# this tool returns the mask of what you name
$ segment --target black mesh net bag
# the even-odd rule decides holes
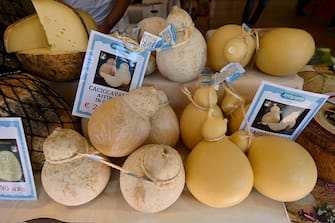
[[[66,128],[70,128],[80,132],[80,119],[71,115],[71,107],[59,96],[43,82],[32,75],[27,73],[12,73],[14,74],[0,75],[0,117],[21,117],[24,129],[33,169],[36,170],[41,170],[44,161],[43,148],[44,139],[49,136],[55,128],[59,127]]]
[[[0,44],[0,72],[11,71],[21,69],[20,64],[16,57],[14,53],[7,53],[4,47],[3,38],[4,33],[7,27],[8,26],[18,20],[28,15],[35,13],[34,8],[30,0],[0,0],[0,35],[1,39]]]

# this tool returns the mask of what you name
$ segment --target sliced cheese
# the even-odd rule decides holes
[[[48,43],[46,35],[37,15],[35,14],[23,18],[12,24],[7,27],[4,34],[4,45],[7,52],[8,53],[32,49],[35,48],[47,47]]]
[[[47,38],[52,50],[79,51],[83,52],[86,51],[88,40],[88,36],[84,22],[74,9],[60,2],[53,0],[32,0],[33,5],[36,10],[41,23],[45,31]]]
[[[78,8],[75,9],[76,11],[79,15],[83,21],[85,25],[86,29],[88,33],[89,34],[91,30],[98,30],[98,27],[95,21],[91,15],[87,12]]]

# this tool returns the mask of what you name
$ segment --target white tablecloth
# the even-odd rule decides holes
[[[59,204],[50,199],[41,186],[40,175],[35,175],[35,180],[38,196],[38,201],[10,201],[0,200],[1,223],[15,223],[38,218],[50,218],[73,223],[118,223],[122,222],[127,223],[169,223],[173,222],[178,223],[185,223],[189,222],[196,223],[202,223],[206,222],[215,223],[233,222],[234,223],[289,223],[290,221],[283,203],[271,200],[254,191],[241,203],[235,206],[228,208],[214,208],[206,206],[198,201],[185,189],[180,198],[171,206],[167,209],[155,214],[141,213],[131,208],[123,198],[119,188],[118,174],[114,171],[114,175],[103,193],[91,202],[77,207],[67,207]]]

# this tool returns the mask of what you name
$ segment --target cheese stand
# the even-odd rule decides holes
[[[170,222],[176,219],[181,222],[202,222],[206,221],[215,222],[221,221],[244,222],[246,218],[250,222],[277,222],[279,223],[290,222],[284,203],[275,201],[265,197],[254,190],[248,198],[240,204],[230,208],[218,209],[208,207],[198,202],[189,192],[186,187],[182,195],[173,206],[160,213],[152,214],[144,214],[136,211],[126,204],[120,193],[120,191],[117,172],[113,172],[111,180],[104,192],[94,200],[86,204],[76,207],[67,207],[59,204],[52,200],[45,192],[41,184],[39,174],[35,173],[35,181],[38,197],[38,201],[0,201],[0,208],[1,212],[6,214],[2,216],[2,221],[7,223],[25,221],[37,218],[52,218],[68,222],[119,222],[119,218],[127,222]],[[200,85],[201,80],[199,79],[183,84],[169,81],[160,75],[159,70],[144,79],[143,85],[153,85],[158,87],[165,91],[177,115],[180,115],[181,111],[188,101],[187,97],[181,92],[181,87],[186,86],[191,91]],[[297,74],[287,77],[275,77],[263,74],[255,70],[249,69],[234,85],[235,89],[247,89],[240,93],[250,101],[255,93],[262,79],[266,79],[295,88],[301,89],[303,85],[303,81]],[[59,94],[64,97],[71,106],[76,92],[78,81],[66,82],[53,82],[42,80],[46,83]],[[180,144],[177,147],[181,154],[187,155],[188,150]]]
[[[226,208],[215,208],[207,206],[200,202],[191,194],[186,185],[180,197],[167,209],[157,213],[146,213],[135,210],[128,204],[122,195],[119,182],[119,172],[113,169],[111,178],[103,191],[94,199],[84,204],[76,206],[68,206],[58,203],[47,194],[47,188],[43,186],[40,171],[34,171],[34,176],[37,195],[37,200],[14,200],[10,197],[5,200],[0,200],[0,210],[1,214],[0,223],[32,222],[30,223],[49,222],[53,219],[64,222],[82,223],[97,222],[101,223],[108,222],[192,222],[251,222],[260,223],[265,222],[282,223],[291,222],[285,203],[271,199],[259,193],[256,189],[252,189],[248,197],[244,200],[236,205]],[[282,76],[273,76],[267,75],[261,72],[255,67],[250,65],[249,67],[245,67],[246,71],[240,78],[233,83],[232,87],[249,102],[252,100],[258,88],[263,80],[281,85],[298,89],[302,89],[304,80],[294,73],[290,75]],[[174,82],[164,78],[162,74],[157,69],[157,71],[145,77],[142,86],[154,86],[164,91],[168,98],[171,106],[179,118],[185,106],[189,101],[186,95],[183,94],[182,89],[186,87],[192,92],[201,86],[202,80],[201,78],[184,83]],[[47,85],[63,98],[71,106],[73,106],[78,87],[82,83],[81,80],[62,82],[56,82],[43,80]],[[184,146],[181,141],[175,147],[179,152],[182,158],[185,159],[190,151]],[[124,157],[120,158],[110,157],[110,160],[121,165],[124,161]],[[219,97],[223,96],[221,88],[218,92]],[[71,174],[68,179],[73,179]],[[63,176],[67,175],[60,171]],[[190,65],[196,64],[190,62]],[[85,181],[88,178],[83,177]],[[39,220],[42,218],[47,220]]]

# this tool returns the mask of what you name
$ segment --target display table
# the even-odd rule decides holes
[[[129,206],[123,198],[119,187],[118,174],[115,170],[110,182],[102,194],[92,201],[84,205],[73,207],[67,207],[54,202],[45,192],[41,184],[40,174],[36,173],[35,178],[38,200],[34,201],[14,201],[0,200],[0,206],[1,218],[0,222],[11,223],[26,221],[33,219],[44,218],[56,219],[62,221],[75,223],[78,222],[84,223],[89,222],[103,223],[124,222],[144,222],[148,223],[153,222],[190,222],[194,223],[201,222],[232,222],[237,223],[241,222],[256,223],[283,223],[290,222],[284,203],[272,200],[264,196],[253,190],[246,200],[235,206],[228,208],[214,208],[206,206],[195,199],[188,191],[186,187],[181,196],[171,207],[159,213],[151,214],[147,214],[136,211]],[[280,78],[262,74],[253,70],[248,70],[245,74],[233,84],[233,87],[238,90],[241,95],[250,101],[256,92],[258,87],[262,80],[266,80],[283,85],[301,89],[304,81],[296,75]],[[188,101],[187,97],[181,92],[181,87],[187,87],[192,92],[199,86],[201,81],[197,80],[186,83],[177,83],[169,81],[162,77],[159,72],[155,72],[144,79],[143,85],[149,86],[153,85],[158,87],[167,93],[170,103],[178,116]],[[78,81],[58,83],[45,81],[72,106],[78,84]],[[30,222],[39,222],[34,220]]]
[[[134,223],[138,222],[153,223],[162,223],[179,222],[184,223],[188,222],[197,223],[209,222],[213,223],[218,222],[226,222],[243,223],[247,221],[249,223],[285,223],[290,222],[288,218],[286,210],[283,203],[274,201],[267,198],[255,191],[252,192],[247,199],[238,205],[228,208],[213,208],[206,206],[199,202],[185,189],[180,198],[169,208],[161,212],[153,214],[147,213],[147,214],[136,211],[129,206],[123,198],[119,188],[118,174],[115,172],[110,182],[103,193],[91,202],[77,207],[67,207],[59,204],[50,199],[43,189],[39,174],[35,174],[35,181],[37,189],[38,201],[0,201],[1,222],[8,223],[15,223],[40,218],[49,218],[67,222],[78,223],[117,223],[121,222]]]

